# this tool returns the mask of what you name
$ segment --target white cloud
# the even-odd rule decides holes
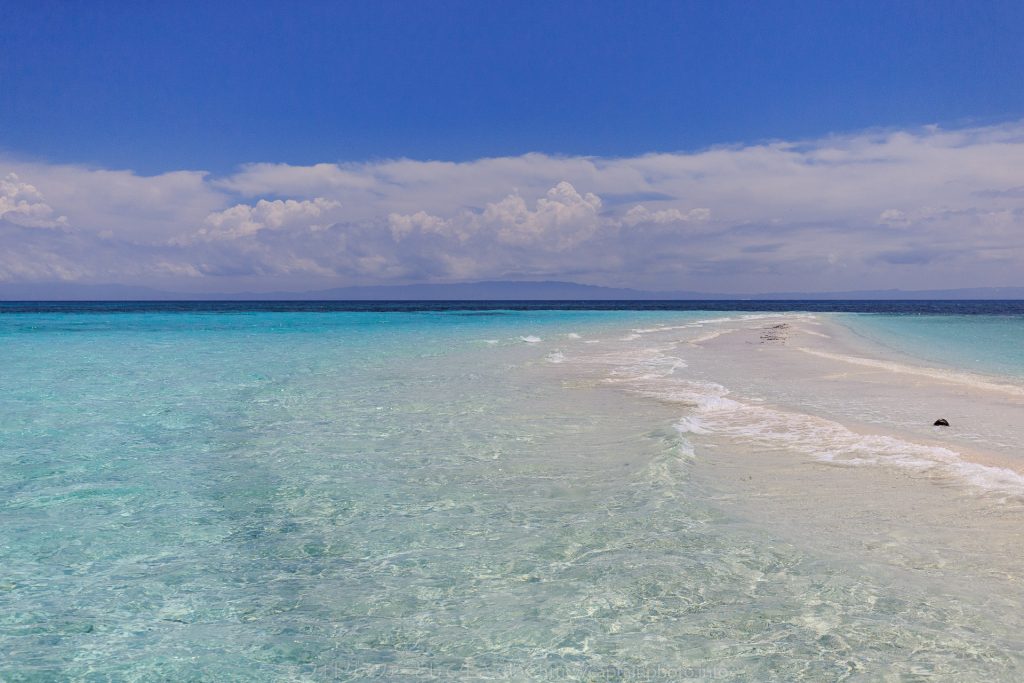
[[[396,242],[413,233],[445,235],[453,234],[451,222],[429,214],[423,211],[410,215],[394,213],[389,214],[388,221],[391,233]]]
[[[263,230],[281,230],[287,228],[296,228],[317,231],[325,229],[329,213],[341,206],[339,202],[322,198],[297,201],[292,199],[268,201],[260,199],[255,205],[239,204],[225,210],[209,214],[205,220],[205,226],[199,229],[196,234],[199,239],[210,240],[231,240],[254,235]]]
[[[1024,284],[1024,200],[1019,169],[1024,168],[1024,121],[997,126],[947,131],[932,126],[921,130],[869,132],[810,140],[715,148],[687,154],[653,154],[630,158],[556,157],[538,154],[460,162],[399,160],[304,166],[253,163],[219,179],[195,170],[140,177],[132,172],[0,160],[0,277],[14,279],[64,278],[172,285],[175,281],[212,290],[306,288],[348,284],[511,277],[557,278],[650,288],[728,291],[1001,285]],[[75,230],[38,230],[72,224]]]
[[[632,227],[643,224],[652,224],[661,225],[678,223],[701,222],[709,220],[712,212],[706,208],[697,208],[684,212],[676,208],[665,209],[657,211],[651,211],[642,205],[636,205],[626,212],[622,219],[622,223],[627,226]]]
[[[879,216],[878,220],[879,224],[892,226],[895,227],[902,227],[908,225],[910,222],[905,212],[897,209],[885,209]]]
[[[18,249],[0,244],[0,282],[35,281],[74,281],[88,277],[93,274],[88,266],[34,245],[19,245]]]
[[[598,214],[602,205],[601,199],[589,191],[581,195],[571,183],[563,180],[558,183],[537,200],[535,207],[532,211],[520,195],[510,195],[499,202],[488,205],[479,218],[482,228],[493,230],[501,242],[512,245],[523,246],[538,244],[560,251],[571,248],[590,238],[599,228]]]
[[[496,202],[489,203],[480,211],[463,210],[448,220],[422,211],[410,215],[393,213],[388,216],[390,231],[397,242],[413,234],[430,235],[454,239],[464,244],[472,238],[492,238],[501,244],[523,247],[538,245],[558,251],[571,248],[590,238],[602,225],[599,215],[602,203],[599,197],[589,192],[582,195],[568,181],[561,181],[536,200],[533,207],[519,194],[511,194]]]
[[[52,228],[65,226],[68,219],[64,216],[56,216],[54,210],[45,202],[42,194],[32,185],[21,181],[18,175],[14,173],[8,173],[0,182],[0,221],[6,221],[23,227]]]
[[[237,173],[212,183],[217,187],[246,196],[256,196],[270,194],[299,195],[314,192],[318,194],[329,194],[347,190],[371,190],[377,182],[374,176],[367,174],[358,166],[348,168],[335,164],[323,163],[302,167],[281,164],[259,163],[245,165]]]

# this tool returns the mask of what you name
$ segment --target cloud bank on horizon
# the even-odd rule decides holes
[[[1001,125],[954,130],[936,128],[857,133],[817,139],[714,148],[692,153],[659,153],[627,158],[560,157],[536,154],[461,162],[397,160],[303,166],[269,163],[247,164],[225,177],[187,169],[147,177],[128,171],[0,158],[0,282],[122,283],[191,292],[301,290],[335,286],[505,279],[555,279],[648,289],[728,292],[1001,286],[1024,285],[1024,120]]]

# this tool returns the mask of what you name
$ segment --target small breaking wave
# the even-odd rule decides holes
[[[717,330],[704,335],[687,340],[687,343],[691,345],[698,345],[705,342],[710,341],[723,335],[737,331],[735,328],[726,328],[728,329]]]
[[[828,464],[846,466],[893,466],[929,477],[958,481],[988,492],[1015,497],[1024,497],[1024,475],[1011,469],[969,461],[956,451],[945,447],[917,443],[891,435],[859,433],[838,422],[809,414],[789,411],[733,398],[726,387],[716,383],[680,377],[675,372],[687,366],[683,360],[668,354],[666,348],[635,349],[630,353],[607,354],[601,358],[611,366],[607,382],[615,383],[630,391],[661,401],[685,407],[685,414],[675,423],[678,433],[729,438],[765,451],[783,451],[800,454]]]

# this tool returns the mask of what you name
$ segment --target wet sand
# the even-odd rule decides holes
[[[692,476],[699,488],[728,519],[820,559],[825,572],[863,578],[854,583],[869,594],[865,601],[898,600],[903,610],[935,620],[952,638],[965,638],[949,652],[950,663],[1024,652],[1024,553],[1020,553],[1020,535],[1024,527],[1024,461],[1020,452],[1024,390],[1005,380],[927,364],[872,343],[830,317],[796,314],[705,323],[701,326],[645,331],[640,344],[686,364],[667,374],[635,372],[622,384],[645,397],[680,405],[680,428],[693,450]],[[842,638],[849,627],[833,605],[809,606],[810,619],[821,619],[821,633]],[[951,427],[932,426],[937,418],[948,418]],[[893,679],[915,673],[911,664]],[[981,654],[978,637],[993,649]]]

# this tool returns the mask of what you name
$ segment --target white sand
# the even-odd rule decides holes
[[[693,453],[692,474],[728,517],[854,570],[884,577],[897,591],[923,586],[967,610],[984,610],[994,633],[1024,626],[1024,556],[1019,547],[1024,524],[1024,459],[1019,448],[1024,441],[1024,387],[951,368],[934,367],[867,342],[827,315],[730,316],[728,321],[641,330],[641,339],[618,341],[599,355],[577,359],[577,366],[600,368],[608,385],[678,409],[681,431]],[[950,420],[949,428],[932,426],[938,417]]]

